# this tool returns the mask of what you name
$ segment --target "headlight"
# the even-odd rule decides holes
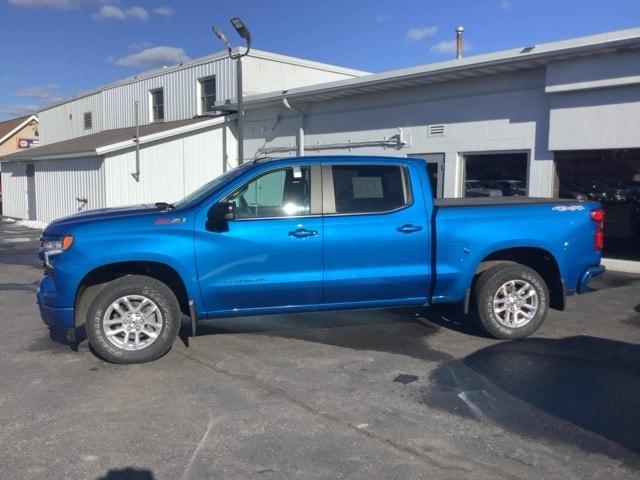
[[[41,248],[43,252],[62,251],[67,250],[73,243],[73,237],[69,235],[61,238],[51,239],[43,239],[41,244]]]
[[[73,243],[73,237],[69,235],[63,237],[42,239],[40,250],[40,258],[44,260],[45,271],[53,271],[54,267],[50,260],[50,258],[61,253],[70,248]]]

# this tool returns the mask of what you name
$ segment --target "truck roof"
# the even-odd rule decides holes
[[[265,157],[254,160],[253,164],[276,163],[300,162],[309,163],[343,163],[347,164],[352,163],[392,163],[396,164],[415,163],[425,162],[418,158],[391,156],[361,155],[304,155],[306,156],[288,157]]]

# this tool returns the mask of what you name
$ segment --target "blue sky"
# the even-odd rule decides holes
[[[11,118],[62,98],[138,72],[219,51],[220,45],[209,29],[213,23],[222,27],[233,41],[238,40],[228,20],[233,16],[241,16],[252,30],[255,48],[376,72],[451,59],[455,25],[463,24],[468,45],[467,56],[515,47],[640,26],[640,0],[393,0],[201,0],[197,1],[143,0],[0,0],[0,119]]]

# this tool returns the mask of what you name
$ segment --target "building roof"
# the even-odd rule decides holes
[[[38,147],[37,149],[14,153],[0,157],[0,162],[35,160],[44,160],[60,158],[96,156],[127,148],[131,148],[135,146],[134,140],[136,131],[135,127],[116,129],[83,136]],[[224,122],[224,117],[198,117],[193,119],[171,122],[143,125],[139,126],[139,144],[143,144],[209,127]]]
[[[213,54],[193,59],[171,66],[164,67],[143,72],[118,80],[78,94],[46,106],[41,108],[40,111],[44,111],[57,106],[103,91],[150,78],[159,76],[176,71],[222,59],[228,57],[228,51],[224,50]],[[350,75],[355,77],[370,74],[367,72],[338,66],[264,51],[251,48],[249,56],[268,60],[313,68],[320,70]],[[238,53],[240,48],[233,48],[232,53]]]
[[[28,115],[20,117],[0,122],[0,144],[12,136],[26,126],[33,120],[38,121],[38,118],[34,115]]]
[[[354,95],[463,79],[540,67],[554,61],[590,55],[606,54],[615,51],[640,48],[640,28],[624,30],[507,50],[396,70],[349,79],[244,97],[244,109],[262,108],[271,104],[281,103],[283,98],[308,102],[319,102]],[[219,103],[218,109],[235,110],[235,105]]]

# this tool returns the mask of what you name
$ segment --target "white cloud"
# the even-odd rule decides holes
[[[111,56],[107,61],[118,66],[138,68],[142,69],[162,67],[180,63],[186,61],[190,58],[182,48],[163,46],[156,46],[116,59]]]
[[[98,21],[112,19],[124,21],[131,18],[145,21],[149,19],[149,14],[147,10],[138,6],[133,6],[127,9],[124,9],[116,5],[109,4],[105,4],[91,17]]]
[[[50,84],[46,85],[27,87],[19,89],[13,92],[13,96],[34,99],[46,103],[54,102],[62,99],[59,84]]]
[[[149,14],[146,9],[143,8],[138,6],[134,6],[128,9],[127,9],[125,13],[126,13],[128,17],[136,18],[140,20],[144,21],[148,20],[149,16]]]
[[[175,12],[176,11],[172,8],[174,7],[166,6],[160,6],[153,9],[153,12],[158,15],[168,16],[172,16]]]
[[[34,113],[38,110],[39,106],[31,104],[16,104],[14,105],[0,106],[0,115],[8,117],[18,117]]]
[[[405,41],[408,43],[414,43],[423,39],[427,37],[432,36],[436,34],[438,30],[438,26],[432,26],[428,27],[417,27],[411,28],[406,32],[405,37]]]
[[[376,22],[379,23],[384,23],[388,21],[393,17],[392,13],[388,12],[384,13],[379,13],[376,17]]]
[[[510,0],[501,0],[500,2],[500,6],[503,10],[507,10],[511,8],[512,4]]]
[[[141,43],[134,42],[129,45],[128,48],[133,51],[140,51],[149,48],[153,46],[153,44],[149,42],[139,42]]]
[[[456,40],[451,40],[449,41],[442,41],[430,47],[430,51],[435,53],[442,54],[456,54]],[[473,47],[467,42],[463,42],[463,51],[468,51]]]
[[[125,20],[126,16],[125,12],[118,6],[112,5],[107,4],[102,6],[97,13],[93,14],[92,17],[97,20],[112,19]]]
[[[7,0],[9,4],[20,7],[31,8],[47,7],[57,9],[70,9],[77,8],[88,3],[94,3],[87,0]]]

